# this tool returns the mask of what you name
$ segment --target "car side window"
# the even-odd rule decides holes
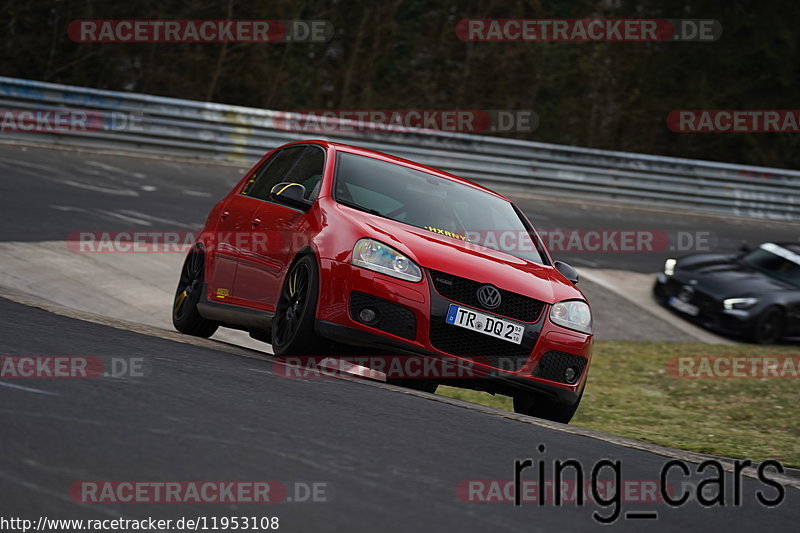
[[[313,202],[318,197],[322,179],[322,175],[324,170],[325,154],[324,150],[316,146],[310,145],[306,149],[281,181],[301,184],[305,189],[304,199]]]
[[[268,199],[271,189],[278,183],[282,181],[284,176],[296,161],[306,148],[305,146],[296,146],[281,150],[275,154],[259,168],[243,189],[241,194],[264,200]]]

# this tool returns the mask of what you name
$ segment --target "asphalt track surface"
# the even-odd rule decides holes
[[[164,254],[155,254],[151,261],[132,254],[73,254],[64,242],[79,232],[175,232],[199,230],[209,210],[246,171],[245,167],[93,152],[0,144],[0,246],[8,256],[0,264],[0,286],[24,285],[25,290],[54,301],[66,302],[71,297],[75,307],[98,313],[108,313],[108,304],[127,294],[128,309],[141,308],[155,287],[137,287],[137,277],[124,274],[157,260],[161,267],[150,280],[158,286],[159,295],[170,299],[178,271]],[[659,270],[670,251],[635,253],[606,252],[602,253],[561,252],[551,246],[552,255],[585,270],[586,277],[579,284],[594,308],[597,340],[642,340],[727,343],[731,341],[701,330],[655,305],[649,293],[652,282],[652,272]],[[740,221],[640,209],[534,197],[506,190],[526,210],[541,231],[564,230],[592,230],[656,232],[662,235],[719,234],[731,250],[739,246],[742,235],[751,235],[756,243],[767,233],[783,239],[796,238],[796,229],[786,224]],[[104,283],[90,287],[75,300],[76,286],[53,284],[59,277],[90,276],[99,266],[90,256],[118,255],[119,259],[97,275]],[[15,242],[50,248],[36,255]],[[231,330],[222,330],[215,338],[232,338]],[[123,308],[114,308],[114,317],[125,312]],[[85,301],[88,293],[95,294],[94,301]],[[612,279],[608,285],[597,275]],[[596,278],[589,277],[591,268]]]
[[[169,518],[207,516],[279,516],[282,531],[516,531],[585,530],[598,526],[591,513],[609,514],[611,507],[498,503],[464,502],[456,496],[456,486],[467,480],[512,480],[514,459],[578,460],[587,474],[600,459],[620,460],[623,481],[655,481],[668,458],[660,452],[578,434],[558,425],[363,381],[326,378],[288,379],[262,353],[240,358],[214,342],[199,346],[95,324],[0,300],[0,355],[94,356],[104,360],[142,358],[145,376],[125,378],[0,380],[0,490],[2,515],[30,518]],[[228,166],[0,145],[0,241],[63,241],[74,231],[198,230],[209,208],[237,181],[245,169]],[[70,484],[82,480],[220,481],[235,480],[276,480],[291,488],[297,484],[324,483],[327,501],[271,504],[77,504],[67,495]],[[734,249],[741,240],[797,240],[797,226],[577,203],[548,201],[520,196],[515,197],[540,228],[658,229],[713,232],[719,243]],[[749,477],[744,479],[742,504],[704,509],[692,500],[676,510],[663,503],[626,501],[612,529],[686,531],[771,529],[794,530],[800,518],[799,490],[787,487],[782,505],[768,510],[754,499],[757,489],[772,498],[776,491]],[[663,262],[663,254],[609,254],[556,255],[575,264],[654,273]],[[657,519],[624,518],[630,511],[656,511]],[[527,470],[522,479],[535,479],[536,474]]]
[[[616,506],[553,504],[461,501],[455,489],[466,480],[512,480],[514,459],[544,460],[546,479],[551,479],[553,460],[577,459],[587,474],[599,459],[620,460],[621,480],[655,481],[668,458],[646,452],[540,425],[526,417],[507,417],[438,401],[431,397],[364,382],[327,378],[285,378],[272,361],[244,357],[95,324],[0,300],[0,314],[3,318],[2,353],[92,356],[104,359],[142,357],[145,376],[124,378],[5,380],[0,383],[0,424],[3,428],[0,480],[3,516],[91,519],[138,518],[178,519],[183,516],[278,516],[282,531],[570,531],[598,528],[593,511],[607,517]],[[325,501],[258,504],[75,504],[67,494],[72,483],[88,480],[260,480],[279,481],[292,490],[296,483],[324,483]],[[733,478],[726,476],[727,506],[704,508],[694,502],[675,509],[663,503],[622,501],[619,520],[604,530],[708,531],[711,523],[714,531],[794,530],[800,517],[800,490],[787,487],[782,504],[769,510],[755,501],[757,490],[772,500],[778,492],[755,479],[743,478],[742,506],[731,505]],[[657,518],[632,518],[631,512],[656,512]],[[671,483],[710,477],[704,472],[701,477],[669,478]],[[536,480],[536,469],[523,472],[522,480]]]
[[[0,145],[0,241],[63,241],[74,231],[172,231],[200,229],[210,208],[239,180],[247,168],[203,163],[186,163],[133,156],[103,155],[62,150]],[[612,207],[589,201],[562,201],[552,198],[533,198],[511,190],[510,194],[541,231],[566,230],[589,230],[663,232],[670,240],[669,248],[651,252],[576,252],[565,245],[564,252],[553,251],[553,256],[579,267],[612,268],[641,272],[658,272],[666,258],[684,253],[677,250],[700,237],[711,251],[736,251],[743,240],[753,245],[768,240],[798,241],[800,225],[794,224],[691,214],[673,210],[640,209],[634,206]]]

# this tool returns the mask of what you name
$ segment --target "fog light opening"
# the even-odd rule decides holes
[[[370,307],[364,307],[359,311],[358,316],[359,320],[363,323],[368,325],[372,325],[378,321],[378,314],[376,310]]]
[[[564,377],[566,382],[572,384],[578,379],[579,373],[578,369],[574,366],[570,366],[565,369]]]

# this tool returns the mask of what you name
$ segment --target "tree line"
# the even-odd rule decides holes
[[[440,109],[533,110],[540,120],[535,131],[505,132],[505,136],[572,145],[790,168],[800,167],[797,133],[676,133],[666,126],[670,111],[684,109],[797,109],[800,35],[793,26],[800,18],[798,2],[684,0],[676,2],[648,0],[512,0],[442,1],[422,0],[271,0],[266,2],[239,0],[145,0],[134,2],[83,0],[2,0],[5,37],[0,55],[1,75],[106,89],[131,91],[273,109]],[[724,33],[716,42],[609,42],[587,43],[539,42],[466,42],[459,39],[454,28],[464,18],[590,18],[718,19]],[[71,21],[85,19],[301,19],[330,21],[335,31],[331,40],[319,43],[85,43],[71,41],[66,30]]]

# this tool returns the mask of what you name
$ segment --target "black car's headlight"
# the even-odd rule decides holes
[[[670,258],[665,261],[664,267],[663,271],[665,275],[670,276],[674,275],[676,265],[678,260]]]
[[[748,309],[754,306],[758,303],[758,299],[750,297],[745,297],[741,298],[731,298],[723,300],[723,305],[724,309],[728,310],[732,310],[736,309],[743,310]]]
[[[352,263],[357,266],[411,282],[418,282],[422,280],[422,275],[420,267],[405,255],[387,245],[373,239],[363,238],[356,243],[353,249]]]
[[[578,300],[572,300],[555,303],[551,308],[550,313],[550,320],[554,323],[563,327],[588,334],[592,334],[592,319],[590,309],[586,302]]]

